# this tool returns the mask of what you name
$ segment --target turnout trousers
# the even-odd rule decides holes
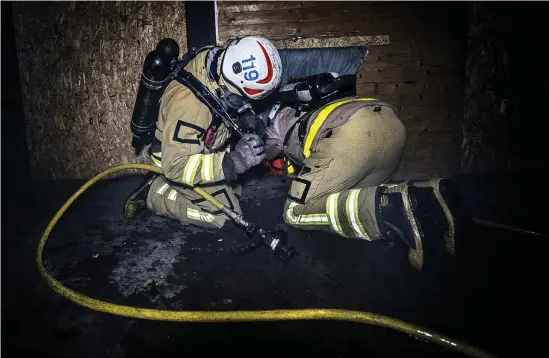
[[[377,195],[379,186],[389,181],[399,165],[404,149],[406,138],[405,128],[392,109],[385,107],[377,111],[370,107],[363,107],[351,116],[347,122],[341,126],[333,129],[331,135],[321,139],[312,145],[310,156],[306,158],[300,171],[292,183],[285,206],[283,216],[286,224],[300,229],[328,231],[344,237],[371,240],[380,239],[381,235],[377,220],[378,212],[376,207],[380,199]]]

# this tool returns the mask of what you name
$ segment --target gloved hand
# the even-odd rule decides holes
[[[263,140],[256,134],[244,134],[235,147],[235,151],[228,153],[234,164],[234,171],[238,174],[243,173],[252,167],[259,164],[265,157],[265,146]]]
[[[254,133],[261,137],[265,134],[265,125],[262,119],[257,116],[251,111],[247,111],[239,115],[237,123],[242,130],[247,133]]]

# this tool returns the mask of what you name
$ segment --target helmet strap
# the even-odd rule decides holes
[[[225,85],[221,84],[219,88],[215,91],[218,97],[224,105],[225,109],[233,113],[239,113],[240,108],[247,102],[245,98],[238,94],[231,92]]]

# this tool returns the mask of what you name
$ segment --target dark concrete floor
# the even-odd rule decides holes
[[[141,179],[132,175],[103,182],[94,187],[79,200],[55,229],[45,250],[45,263],[66,285],[95,298],[126,305],[177,310],[219,310],[293,308],[345,308],[379,313],[424,326],[502,356],[513,356],[520,351],[522,356],[543,346],[542,332],[528,326],[533,317],[541,316],[547,297],[540,285],[547,240],[477,226],[468,238],[458,259],[449,261],[445,255],[437,255],[427,271],[419,274],[408,266],[404,248],[399,243],[347,240],[325,234],[288,229],[290,242],[298,248],[300,255],[288,264],[283,264],[265,249],[237,258],[230,255],[227,248],[244,238],[240,229],[219,232],[181,227],[177,222],[147,214],[139,220],[127,221],[120,215],[124,199]],[[34,261],[37,240],[54,213],[82,182],[76,181],[35,183],[34,200],[27,211],[12,213],[8,224],[3,217],[2,258],[2,352],[5,356],[82,357],[206,356],[220,353],[246,355],[290,355],[414,357],[455,356],[451,352],[385,329],[340,322],[294,322],[223,324],[186,324],[133,320],[91,311],[73,304],[55,294],[39,276]],[[529,215],[526,205],[517,211],[501,209],[509,207],[510,188],[494,190],[494,178],[458,177],[458,181],[474,214],[481,214],[492,219],[512,219],[533,229],[543,229],[542,221]],[[287,184],[283,179],[272,177],[247,183],[242,201],[244,213],[269,228],[282,223],[281,214]]]

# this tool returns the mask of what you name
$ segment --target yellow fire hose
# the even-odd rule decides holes
[[[43,261],[43,251],[49,235],[59,220],[76,199],[82,195],[89,187],[104,177],[116,172],[131,169],[142,169],[162,174],[161,169],[152,165],[140,164],[123,164],[108,169],[89,180],[72,195],[57,212],[43,233],[38,246],[36,260],[39,271],[51,288],[64,297],[77,304],[97,311],[131,318],[164,321],[189,322],[233,322],[266,321],[317,320],[329,320],[354,322],[389,328],[460,353],[476,357],[495,357],[477,348],[456,340],[414,325],[392,318],[372,313],[339,309],[283,309],[248,311],[175,311],[143,308],[121,305],[103,301],[86,296],[65,286],[48,272]],[[216,207],[220,208],[224,205],[200,188],[194,188],[195,192],[202,196]]]

